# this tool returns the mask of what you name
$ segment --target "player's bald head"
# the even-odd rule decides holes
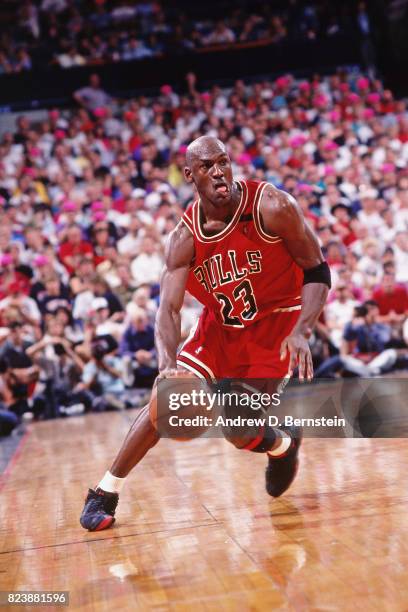
[[[205,135],[198,138],[189,145],[186,152],[186,165],[184,169],[184,175],[186,182],[194,184],[196,188],[201,200],[211,204],[213,206],[225,206],[228,201],[231,200],[233,189],[233,179],[231,161],[229,157],[224,144],[218,139],[212,136]]]
[[[186,155],[186,163],[189,168],[191,168],[194,161],[202,159],[210,159],[215,156],[222,154],[227,154],[225,146],[218,138],[204,135],[191,142],[187,148]]]

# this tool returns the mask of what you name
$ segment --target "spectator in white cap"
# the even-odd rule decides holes
[[[378,196],[378,192],[376,189],[363,187],[359,193],[358,197],[361,203],[361,209],[358,213],[358,218],[360,222],[376,235],[377,233],[384,223],[379,213],[376,200]]]
[[[118,252],[122,255],[127,255],[132,258],[137,256],[139,252],[141,244],[141,240],[144,233],[143,230],[143,225],[140,220],[138,214],[134,214],[131,218],[127,231],[124,237],[119,240],[117,244]]]
[[[363,272],[366,282],[366,286],[371,288],[379,282],[382,276],[381,254],[380,244],[376,238],[371,237],[364,240],[363,245],[363,255],[357,265],[357,269]]]
[[[163,257],[157,244],[151,237],[144,237],[139,254],[131,263],[131,270],[133,278],[139,283],[143,283],[158,284],[163,266]]]
[[[131,301],[128,304],[126,308],[127,317],[131,319],[133,318],[138,309],[142,309],[146,314],[149,320],[149,324],[154,324],[154,322],[157,310],[157,305],[155,301],[150,298],[150,289],[148,285],[142,285],[133,293]]]
[[[123,324],[116,321],[110,316],[109,309],[109,305],[107,299],[103,297],[95,297],[92,301],[90,310],[88,315],[92,317],[96,327],[96,333],[98,336],[107,335],[113,336],[118,342],[123,334],[124,328]]]

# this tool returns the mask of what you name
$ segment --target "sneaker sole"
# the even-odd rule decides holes
[[[87,530],[90,531],[99,531],[104,530],[112,526],[115,521],[115,517],[107,517],[101,521],[95,529]]]

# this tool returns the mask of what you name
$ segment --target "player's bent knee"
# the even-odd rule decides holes
[[[211,425],[212,408],[207,401],[209,389],[206,382],[190,373],[184,373],[169,377],[160,382],[160,398],[158,391],[158,384],[153,390],[149,405],[150,421],[161,437],[166,437],[181,441],[185,441],[199,437],[207,432]]]

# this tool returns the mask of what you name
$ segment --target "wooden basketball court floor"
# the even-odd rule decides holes
[[[0,590],[69,590],[71,610],[91,611],[133,610],[222,611],[286,610],[305,611],[408,611],[408,445],[405,439],[305,439],[301,452],[301,467],[295,483],[283,497],[273,501],[264,491],[265,456],[237,450],[221,439],[197,440],[186,443],[162,440],[132,474],[121,497],[115,528],[95,534],[83,531],[78,521],[87,487],[96,483],[109,465],[136,411],[123,413],[109,413],[31,424],[3,477],[0,510]]]

